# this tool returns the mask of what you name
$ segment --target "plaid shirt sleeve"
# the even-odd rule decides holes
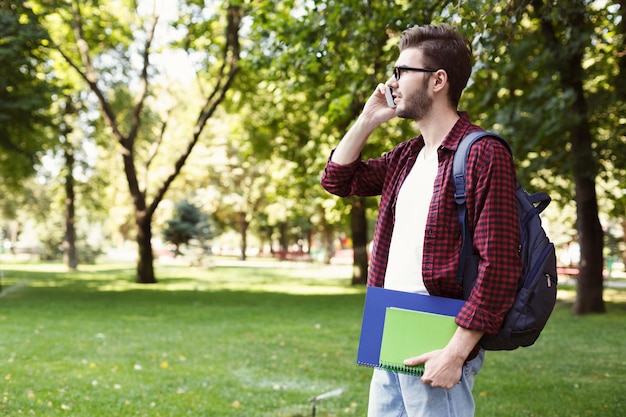
[[[350,164],[344,165],[332,162],[332,152],[322,174],[321,185],[330,193],[340,197],[359,196],[375,196],[381,194],[386,173],[386,162],[385,158],[371,159],[366,162],[359,159]]]
[[[395,182],[404,168],[404,164],[408,154],[415,153],[415,139],[398,144],[391,150],[378,158],[370,158],[366,160],[358,159],[350,164],[344,165],[333,162],[331,153],[321,177],[321,184],[329,193],[342,197],[357,196],[364,197],[384,195],[390,191],[389,182]]]
[[[360,161],[356,161],[350,164],[344,165],[336,163],[329,158],[327,161],[325,169],[322,173],[321,184],[324,189],[330,193],[340,197],[348,197],[354,195],[354,188],[351,180],[352,178],[358,170],[361,163]]]
[[[467,213],[473,232],[474,253],[480,257],[478,277],[470,296],[457,318],[457,324],[463,327],[493,333],[498,331],[507,312],[514,300],[521,271],[521,260],[519,254],[519,221],[516,194],[517,184],[515,170],[511,155],[499,141],[486,139],[476,142],[470,152],[467,169],[468,184],[467,193]]]

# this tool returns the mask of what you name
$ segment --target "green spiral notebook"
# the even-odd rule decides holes
[[[417,356],[435,350],[441,349],[447,345],[457,328],[454,316],[443,315],[394,307],[387,307],[386,310],[380,352],[379,367],[392,371],[421,376],[424,370],[423,366],[405,366],[402,362],[406,359]]]

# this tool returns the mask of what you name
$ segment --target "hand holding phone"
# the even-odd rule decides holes
[[[395,102],[393,97],[391,88],[389,86],[385,86],[385,95],[387,102],[388,107],[393,108],[397,107],[396,106]]]

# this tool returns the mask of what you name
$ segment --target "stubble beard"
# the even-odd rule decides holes
[[[398,116],[407,119],[412,119],[418,122],[424,119],[433,107],[433,100],[426,91],[420,90],[417,94],[404,98],[404,102],[402,108],[398,112]]]
[[[428,95],[427,88],[427,80],[422,87],[423,87],[413,94],[402,98],[403,100],[402,107],[398,109],[397,114],[398,117],[420,121],[424,119],[426,115],[428,115],[433,106],[433,99]]]

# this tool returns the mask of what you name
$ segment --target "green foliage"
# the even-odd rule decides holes
[[[110,59],[97,60],[95,64],[99,70],[120,74],[128,74],[132,70],[128,67],[115,64],[117,59],[128,58],[129,40],[132,36],[134,31],[145,30],[142,26],[141,17],[137,10],[137,0],[119,0],[114,3],[98,0],[87,0],[79,2],[68,2],[64,0],[38,0],[32,2],[34,11],[44,17],[52,38],[57,43],[55,47],[62,47],[67,55],[79,63],[80,52],[76,43],[78,31],[89,43],[89,47],[95,55],[108,54]]]
[[[179,2],[180,8],[169,9],[170,3],[150,6],[133,0],[70,2],[43,0],[35,3],[51,29],[55,48],[63,62],[75,72],[90,91],[108,131],[111,143],[118,143],[129,193],[135,215],[136,237],[138,244],[138,282],[155,283],[151,246],[152,222],[156,210],[200,139],[207,120],[212,117],[223,100],[236,74],[240,51],[239,45],[240,9],[232,5],[223,8],[199,7],[198,2]],[[184,118],[192,121],[184,133],[186,145],[180,146],[178,133],[168,130],[172,110],[178,103],[172,102],[173,95],[169,92],[175,82],[160,73],[169,71],[168,60],[181,51],[178,43],[181,35],[193,37],[193,42],[183,43],[185,50],[203,69],[197,72],[202,74],[196,81],[200,91],[200,101],[194,103],[196,118]],[[167,12],[161,25],[159,13],[167,8]],[[202,36],[196,36],[198,27],[203,31]],[[155,169],[159,171],[156,176],[150,175]]]
[[[601,286],[602,254],[602,230],[624,219],[624,188],[626,173],[622,156],[626,149],[626,136],[624,126],[624,97],[616,87],[626,75],[626,60],[617,58],[622,54],[626,29],[623,17],[623,6],[616,2],[595,2],[575,0],[562,2],[538,1],[490,2],[491,14],[483,14],[479,19],[465,8],[460,8],[463,29],[473,36],[475,50],[478,59],[473,83],[465,97],[470,114],[478,115],[479,123],[504,135],[512,143],[522,181],[531,191],[541,189],[549,192],[554,200],[551,221],[554,240],[563,242],[570,238],[575,230],[579,238],[586,241],[581,244],[582,263],[588,271],[581,278],[580,283],[591,281]],[[576,216],[566,214],[573,204],[576,208]],[[605,219],[605,215],[618,217],[617,221]]]
[[[319,185],[319,176],[332,149],[357,116],[378,83],[387,81],[396,56],[398,35],[405,28],[414,23],[427,23],[433,19],[439,7],[446,2],[422,2],[390,1],[372,2],[350,1],[345,2],[317,1],[295,5],[291,2],[269,1],[252,3],[250,14],[252,18],[250,41],[257,46],[243,63],[237,86],[242,93],[235,110],[250,114],[245,126],[257,155],[268,158],[275,157],[290,161],[283,169],[290,171],[289,184],[278,188],[280,193],[307,203],[290,206],[290,220],[294,222],[299,218],[311,218],[320,227],[338,229],[349,214],[349,202],[337,200],[323,191]],[[416,135],[410,123],[391,123],[378,129],[364,149],[364,157],[376,157],[400,141]],[[376,199],[368,199],[372,207],[377,204]]]
[[[32,10],[22,2],[0,1],[0,61],[4,63],[0,69],[0,186],[14,190],[19,186],[24,178],[33,174],[39,158],[52,140],[50,107],[56,90],[54,86],[48,59],[49,36]]]
[[[40,254],[40,259],[47,261],[61,261],[63,258],[63,252],[62,248],[63,238],[62,233],[55,233],[55,235],[46,236],[41,239],[42,250]],[[97,263],[98,257],[102,255],[103,253],[102,249],[91,245],[83,239],[75,241],[78,265],[93,265]],[[59,232],[63,232],[61,228],[58,228]]]
[[[330,150],[357,116],[376,83],[385,81],[396,54],[398,34],[408,26],[433,22],[456,23],[473,42],[477,59],[472,84],[464,96],[462,109],[467,109],[476,123],[505,135],[513,144],[521,180],[532,188],[548,190],[561,208],[573,200],[573,173],[593,176],[599,167],[601,176],[612,184],[624,184],[626,176],[621,155],[625,152],[623,104],[615,87],[626,71],[618,71],[624,35],[618,5],[581,1],[559,3],[536,1],[506,2],[422,2],[386,1],[377,3],[356,1],[338,2],[321,0],[303,3],[272,1],[251,3],[250,55],[243,63],[237,86],[242,96],[236,96],[231,110],[248,114],[246,128],[258,156],[275,155],[295,163],[291,186],[300,193],[314,217],[322,213],[326,220],[345,219],[344,203],[333,204],[318,189],[316,182]],[[400,141],[415,135],[411,123],[388,123],[378,129],[365,146],[363,157],[376,157]],[[588,105],[594,154],[572,147],[572,137],[587,124],[582,114],[576,114],[571,110],[580,96],[568,86],[573,82],[582,82]],[[623,215],[623,186],[605,186],[606,196],[616,202],[614,212]],[[576,71],[573,63],[579,58],[583,71]],[[572,229],[576,220],[572,217],[568,224]]]
[[[574,152],[569,141],[580,119],[569,110],[576,95],[562,85],[563,77],[576,77],[583,82],[593,146],[584,166],[598,170],[602,210],[620,220],[626,208],[626,122],[626,57],[623,53],[626,28],[624,10],[618,1],[597,2],[585,1],[548,2],[536,1],[428,1],[384,0],[379,2],[352,0],[207,2],[202,0],[176,1],[175,15],[161,15],[156,34],[167,34],[152,45],[146,103],[142,106],[133,151],[134,163],[123,167],[110,126],[105,124],[92,93],[84,90],[86,81],[57,54],[49,54],[47,28],[56,47],[86,72],[76,39],[80,24],[100,86],[123,137],[132,131],[141,59],[152,9],[133,0],[68,2],[63,0],[0,1],[0,57],[11,64],[0,69],[0,121],[9,118],[18,130],[5,137],[21,137],[24,153],[1,152],[0,174],[8,215],[35,207],[30,197],[3,187],[32,172],[37,156],[52,146],[52,127],[64,123],[76,129],[72,144],[77,151],[96,141],[99,160],[94,166],[82,165],[83,171],[97,170],[76,185],[83,206],[91,211],[115,212],[108,221],[126,224],[111,224],[105,235],[112,238],[121,228],[124,238],[133,238],[127,227],[134,222],[131,197],[119,198],[123,190],[117,172],[136,169],[136,198],[154,196],[171,173],[182,148],[186,150],[198,116],[199,103],[211,94],[213,83],[225,82],[219,75],[224,44],[233,41],[224,32],[229,4],[236,4],[245,11],[237,77],[224,102],[229,114],[215,112],[214,130],[202,132],[202,157],[191,157],[168,198],[183,199],[189,186],[220,191],[218,198],[208,197],[212,209],[219,205],[220,220],[235,225],[244,210],[252,232],[267,233],[283,221],[293,233],[323,227],[334,231],[347,229],[351,203],[327,195],[319,186],[319,175],[330,152],[356,117],[377,83],[386,81],[396,56],[398,35],[408,26],[433,22],[455,23],[473,40],[476,59],[473,81],[463,98],[463,106],[478,124],[501,133],[511,140],[524,184],[550,191],[559,206],[573,205]],[[416,135],[412,122],[393,122],[379,128],[365,147],[363,157],[376,157],[400,141]],[[180,56],[188,59],[196,79],[172,81],[166,77]],[[554,26],[557,45],[562,46],[558,56],[546,45],[542,18]],[[69,96],[80,112],[75,118],[62,118],[63,104]],[[568,71],[567,58],[582,53],[583,72]],[[218,172],[212,160],[227,146],[227,167]],[[564,228],[572,229],[576,217],[556,213]],[[62,96],[53,96],[50,82],[63,80]],[[36,197],[43,202],[62,195],[48,182],[50,198]],[[584,10],[585,21],[574,26],[572,15]],[[377,201],[369,198],[368,214],[375,216]],[[53,122],[47,122],[49,104],[54,97]],[[13,124],[0,123],[0,129],[13,129]]]
[[[198,207],[186,200],[178,203],[175,207],[173,218],[166,222],[167,226],[163,231],[164,240],[176,246],[175,254],[180,255],[180,246],[187,244],[193,239],[205,243],[211,240],[215,235],[215,231],[213,226],[209,219],[209,216],[203,213]]]
[[[520,174],[528,184],[531,179],[543,188],[553,188],[556,194],[572,194],[571,181],[553,181],[554,177],[571,178],[575,160],[585,160],[586,169],[592,169],[597,163],[614,173],[615,161],[624,150],[624,132],[615,121],[615,110],[624,104],[616,101],[613,84],[619,73],[615,56],[619,43],[614,41],[620,38],[616,31],[620,16],[615,5],[600,6],[582,1],[552,3],[526,2],[489,2],[490,13],[486,13],[476,20],[476,11],[460,8],[464,30],[474,38],[474,47],[478,59],[472,85],[468,90],[464,102],[486,127],[495,129],[509,138],[520,162]],[[573,91],[564,87],[570,81],[583,82],[594,139],[594,155],[572,154],[572,132],[578,130],[584,121],[572,112],[575,96]],[[576,71],[571,61],[579,55],[584,72]],[[587,17],[581,23],[573,20],[577,12]],[[551,41],[559,45],[558,49],[548,47]],[[549,23],[555,32],[548,32]],[[619,175],[624,179],[623,168]]]

